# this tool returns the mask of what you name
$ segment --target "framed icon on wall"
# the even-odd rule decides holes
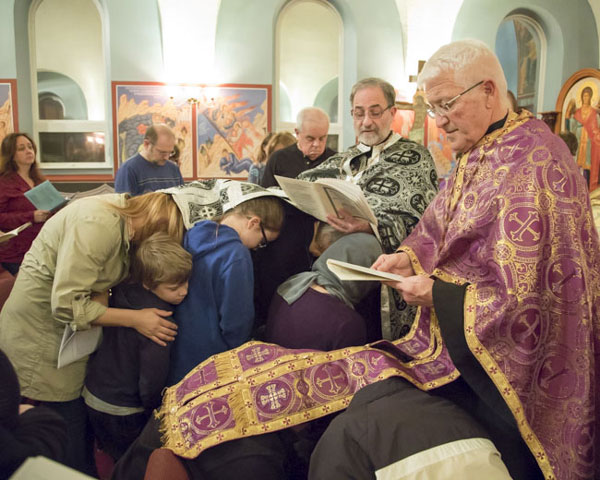
[[[576,162],[582,174],[586,179],[591,193],[600,186],[600,70],[594,69],[584,69],[575,73],[566,81],[561,90],[556,105],[556,109],[559,113],[559,117],[556,123],[556,133],[572,141],[572,152]]]

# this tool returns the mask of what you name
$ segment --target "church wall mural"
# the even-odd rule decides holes
[[[271,127],[271,85],[225,85],[213,86],[191,85],[171,85],[155,82],[112,82],[115,165],[115,172],[122,163],[137,153],[142,143],[147,128],[154,123],[165,123],[173,129],[180,154],[179,165],[184,178],[246,178],[257,147]]]
[[[0,144],[5,136],[18,130],[17,109],[16,79],[0,79]]]
[[[583,69],[572,75],[565,83],[559,95],[556,106],[559,116],[556,126],[557,133],[561,134],[564,138],[571,138],[574,158],[582,174],[586,179],[591,193],[600,186],[600,70],[592,69]]]

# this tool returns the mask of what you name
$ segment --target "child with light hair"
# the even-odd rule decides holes
[[[83,394],[98,446],[117,461],[141,431],[153,409],[160,405],[162,391],[165,386],[169,367],[171,341],[165,346],[161,346],[131,328],[115,327],[104,329],[102,342],[97,352],[89,362]],[[144,241],[135,252],[132,261],[130,280],[113,288],[109,303],[111,307],[134,309],[153,308],[160,314],[170,314],[175,306],[182,302],[188,292],[188,282],[192,268],[192,257],[180,244],[165,233],[155,233]]]

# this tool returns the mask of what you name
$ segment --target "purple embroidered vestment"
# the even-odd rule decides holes
[[[456,173],[443,191],[434,200],[413,233],[400,247],[410,255],[416,273],[426,273],[456,284],[469,283],[464,306],[464,332],[470,350],[492,380],[516,419],[522,435],[547,478],[592,478],[598,458],[597,438],[600,402],[598,372],[594,365],[600,357],[599,317],[600,305],[600,246],[591,215],[588,189],[564,143],[540,121],[525,115],[511,115],[504,128],[489,135],[459,161]],[[421,320],[431,314],[430,308],[423,308],[420,313]]]

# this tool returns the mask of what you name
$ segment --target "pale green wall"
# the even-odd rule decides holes
[[[77,119],[88,120],[88,110],[85,96],[79,84],[69,77],[60,73],[49,71],[38,71],[37,77],[38,87],[38,91],[40,95],[44,93],[51,94],[58,96],[63,101],[65,119]]]
[[[360,78],[367,76],[380,76],[394,83],[404,80],[402,45],[402,34],[399,17],[393,0],[378,0],[377,9],[363,0],[331,0],[344,22],[343,99],[345,146],[353,143],[354,136],[349,110],[348,96],[352,85]],[[215,49],[215,65],[220,83],[275,84],[274,45],[277,17],[286,0],[222,0],[217,25]],[[163,61],[159,10],[156,0],[97,0],[105,14],[105,54],[107,58],[107,78],[112,81],[164,81]],[[0,37],[6,47],[16,44],[16,48],[3,48],[0,52],[0,77],[18,78],[19,104],[20,128],[31,131],[31,96],[29,92],[29,69],[27,31],[27,14],[31,0],[18,0],[16,8],[13,0],[2,0],[0,4],[0,27]],[[203,61],[193,57],[193,46],[181,45],[190,50],[190,61]],[[110,85],[107,85],[107,98],[110,98]]]
[[[15,46],[14,23],[14,0],[0,0],[0,44],[3,48],[0,48],[0,78],[16,78],[16,57]]]
[[[514,13],[533,14],[544,31],[548,42],[548,50],[544,88],[543,110],[554,110],[557,97],[564,82],[576,71],[585,68],[598,68],[598,37],[594,15],[587,0],[528,0],[527,2],[515,0],[465,0],[458,15],[453,33],[453,40],[468,38],[479,38],[494,49],[496,34],[500,24],[507,15]]]
[[[106,61],[106,76],[108,80],[105,91],[106,104],[107,142],[109,156],[112,160],[112,127],[111,92],[110,81],[163,81],[162,41],[158,8],[156,0],[97,0],[104,19],[104,53]],[[31,0],[0,0],[0,34],[0,38],[6,38],[4,46],[13,44],[14,48],[0,48],[0,78],[17,78],[19,127],[21,131],[33,132],[30,81],[28,29],[28,16]],[[85,173],[111,173],[104,170],[90,170]],[[63,172],[52,171],[58,175]]]
[[[17,81],[19,130],[27,132],[33,132],[32,119],[31,87],[29,57],[29,41],[27,27],[30,0],[21,0],[15,2],[13,12],[10,12],[11,17],[14,13],[14,28],[13,26],[16,59],[15,60],[15,65]],[[4,52],[4,48],[0,51]]]
[[[493,48],[498,27],[504,18],[524,4],[537,16],[547,36],[549,52],[544,93],[544,109],[553,109],[560,88],[569,75],[582,68],[598,68],[598,39],[593,14],[586,0],[504,0],[464,0],[454,27],[453,38],[480,38]],[[329,0],[340,14],[344,24],[343,93],[342,99],[345,147],[354,140],[348,98],[351,86],[360,78],[367,76],[380,76],[396,84],[405,81],[401,23],[394,0]],[[286,0],[221,0],[216,33],[216,67],[220,83],[275,84],[274,59],[274,46],[277,17]],[[105,15],[105,53],[107,61],[107,79],[121,81],[164,81],[160,18],[157,0],[97,0]],[[30,0],[0,0],[0,78],[18,78],[19,122],[21,129],[31,131],[31,105],[27,27],[27,18]],[[190,61],[203,61],[194,57],[194,46],[181,45],[189,51]],[[110,105],[107,101],[107,121],[111,124]],[[110,85],[107,81],[107,99],[110,99]]]
[[[281,0],[263,0],[259,2],[244,0],[222,0],[217,22],[215,49],[215,66],[220,83],[272,84],[273,80],[274,37],[276,17],[278,11],[285,2]]]
[[[350,114],[349,95],[351,87],[358,79],[368,76],[379,76],[393,83],[406,80],[403,75],[402,31],[398,14],[394,0],[377,0],[377,9],[373,8],[373,3],[363,0],[331,0],[330,2],[339,12],[344,25],[343,85],[344,91],[342,99],[345,147],[354,143],[354,134]],[[217,25],[215,52],[216,69],[221,82],[228,83],[255,83],[276,85],[274,66],[276,24],[278,15],[287,0],[222,0]],[[273,108],[273,120],[276,113]]]
[[[108,18],[110,29],[110,46],[111,74],[112,80],[125,81],[164,81],[163,68],[162,43],[159,12],[156,0],[101,0],[108,10]],[[194,55],[192,47],[189,55]],[[183,44],[181,48],[190,48]]]

